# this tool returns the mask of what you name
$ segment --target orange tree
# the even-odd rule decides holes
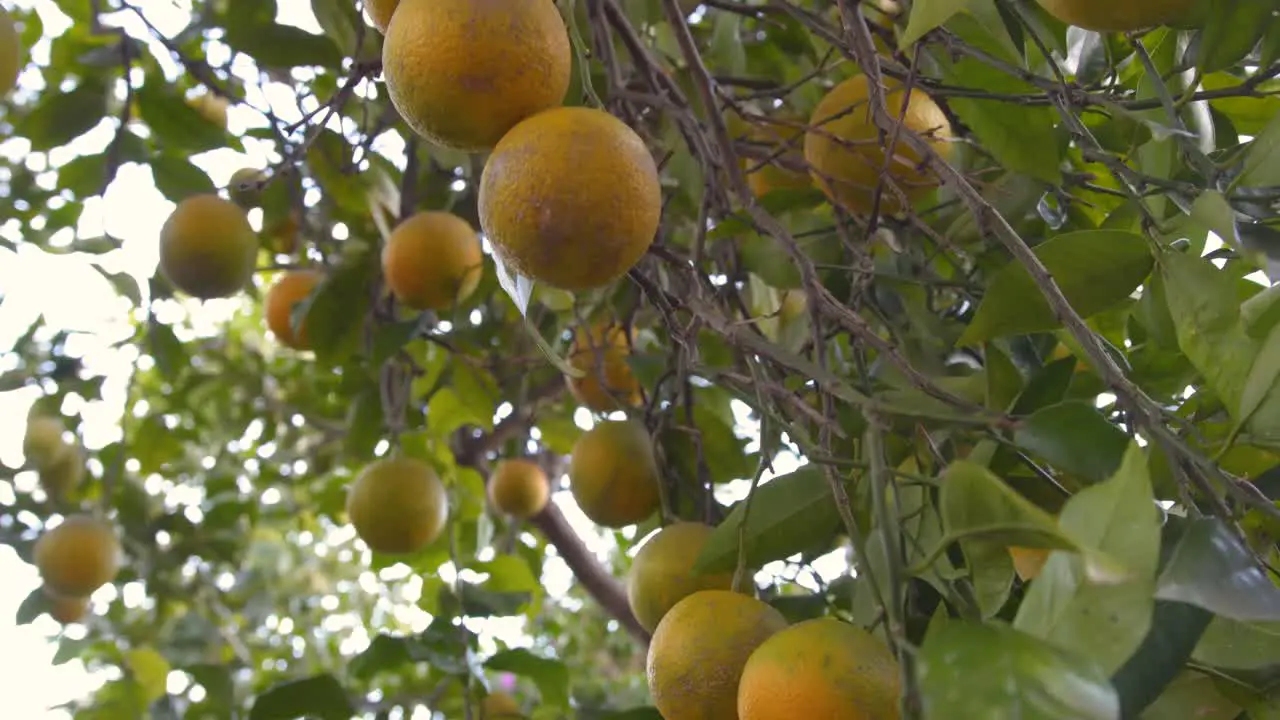
[[[179,7],[119,0],[11,0],[0,22],[0,244],[14,278],[41,252],[97,269],[118,295],[126,330],[112,337],[35,318],[4,355],[2,391],[34,399],[20,466],[0,468],[0,539],[43,573],[16,620],[58,623],[59,656],[111,671],[100,690],[73,703],[76,717],[390,717],[393,710],[468,719],[512,710],[537,718],[671,718],[713,707],[737,713],[759,718],[874,702],[880,717],[1269,718],[1279,713],[1280,315],[1271,281],[1280,244],[1280,26],[1274,1],[907,0],[589,0],[477,2],[216,0]],[[712,527],[649,553],[644,577],[665,578],[637,622],[624,581],[641,540],[678,520]],[[768,604],[733,638],[735,623],[669,595],[728,587]],[[659,623],[662,645],[730,663],[733,675],[672,650],[646,683],[647,628],[674,605],[697,634]],[[355,528],[347,491],[376,459],[408,461],[396,487],[364,488]],[[164,195],[146,237],[127,237],[143,200],[121,191],[126,179]],[[806,648],[831,646],[857,679],[851,686],[818,671]],[[135,273],[120,269],[133,246],[160,260]],[[522,619],[520,638],[497,637],[495,619]],[[796,629],[746,658],[784,620]],[[596,520],[589,538],[568,511]],[[246,265],[246,226],[258,244]]]

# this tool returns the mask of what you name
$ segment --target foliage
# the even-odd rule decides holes
[[[26,53],[19,85],[0,105],[0,241],[8,264],[47,254],[95,268],[128,308],[126,333],[85,354],[93,329],[63,328],[38,317],[3,357],[0,392],[38,395],[34,413],[58,417],[84,447],[86,477],[65,499],[45,494],[30,465],[0,468],[0,539],[27,562],[47,521],[98,508],[119,527],[126,562],[113,584],[99,590],[81,629],[60,632],[58,657],[118,670],[74,717],[342,718],[424,707],[444,718],[472,717],[479,698],[513,674],[523,706],[537,718],[656,718],[643,677],[645,642],[620,590],[637,542],[677,517],[717,525],[696,565],[708,571],[753,570],[759,594],[792,621],[831,615],[871,629],[898,654],[908,716],[1063,718],[1273,718],[1280,712],[1280,296],[1270,284],[1280,257],[1280,25],[1269,0],[1241,0],[1195,24],[1105,35],[1068,27],[1028,0],[915,0],[894,16],[848,0],[706,1],[682,21],[676,0],[561,0],[576,51],[567,105],[603,106],[644,138],[661,170],[663,223],[649,252],[618,282],[571,294],[502,274],[489,252],[478,288],[453,308],[417,313],[388,298],[377,258],[392,227],[415,212],[447,210],[480,228],[476,193],[485,156],[442,149],[414,136],[390,102],[381,73],[381,37],[351,0],[213,0],[196,2],[184,23],[145,2],[16,1],[11,9]],[[954,126],[955,146],[943,163],[917,132],[895,130],[895,107],[870,105],[883,144],[904,143],[940,184],[901,215],[846,213],[815,188],[784,184],[755,198],[741,172],[796,153],[745,139],[727,125],[779,130],[811,113],[831,87],[863,70],[928,92]],[[651,434],[663,475],[663,512],[624,531],[597,531],[594,554],[567,519],[566,458],[591,416],[565,387],[572,330],[600,321],[631,327],[642,404],[625,411]],[[261,242],[254,283],[230,299],[203,303],[176,291],[155,267],[123,271],[130,244],[95,223],[137,212],[116,189],[141,172],[171,205],[198,193],[228,192],[228,157],[261,159],[256,189],[236,191]],[[353,533],[343,505],[355,474],[392,446],[433,466],[449,492],[450,524],[437,540],[407,557],[373,554]],[[558,489],[549,508],[526,523],[502,516],[486,503],[485,478],[496,460],[534,457]],[[264,328],[263,296],[281,270],[321,268],[326,277],[300,309],[311,351],[289,349]],[[1008,546],[1052,550],[1035,581],[1016,577]],[[120,418],[113,440],[89,443],[102,407]],[[496,620],[523,619],[524,644],[495,639]],[[49,609],[38,589],[18,613],[23,624]],[[846,551],[853,562],[834,576],[814,568]],[[104,370],[103,355],[127,358],[124,372]]]

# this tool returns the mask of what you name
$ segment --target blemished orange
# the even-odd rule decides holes
[[[494,507],[506,514],[519,519],[528,519],[538,514],[545,508],[550,496],[550,486],[546,474],[537,463],[527,459],[515,458],[502,461],[495,467],[487,488],[489,498]]]
[[[264,302],[266,321],[269,329],[283,345],[296,349],[308,349],[310,345],[305,323],[300,323],[296,330],[292,322],[292,315],[296,306],[308,298],[324,276],[322,272],[312,269],[287,271],[271,287],[266,294]]]
[[[563,290],[578,291],[601,287],[618,279],[638,262],[654,241],[661,214],[661,192],[655,160],[641,138],[626,124],[606,112],[588,107],[565,107],[548,110],[523,120],[501,139],[485,163],[478,192],[479,219],[483,230],[506,265],[521,275]]]
[[[1125,0],[1121,2],[1114,0],[1039,0],[1040,5],[1053,16],[1062,22],[1085,29],[1101,32],[1127,32],[1149,27],[1176,23],[1190,17],[1201,0]]]
[[[748,659],[759,646],[789,625],[781,613],[770,605],[745,594],[723,590],[704,590],[688,596],[676,603],[665,615],[652,635],[646,663],[646,679],[654,705],[665,720],[737,720],[739,681]],[[791,718],[819,717],[800,714]]]
[[[826,720],[899,720],[899,666],[889,648],[877,638],[859,627],[829,617],[802,621],[773,635],[756,648],[745,664],[737,692],[737,712],[739,720],[790,720],[794,718],[822,718]]]
[[[383,46],[383,74],[391,101],[409,126],[421,136],[441,146],[471,152],[489,150],[518,122],[536,113],[562,104],[570,84],[572,57],[567,30],[554,3],[543,0],[431,0],[400,3],[390,17]]]
[[[612,420],[600,422],[579,437],[572,449],[569,472],[571,494],[585,515],[598,525],[615,529],[643,521],[652,515],[660,505],[659,485],[660,479],[652,442],[644,426],[633,420]]]
[[[179,290],[198,299],[228,298],[246,288],[254,271],[259,243],[242,208],[214,194],[201,194],[188,197],[179,202],[161,228],[159,268],[162,274]]]
[[[478,234],[467,221],[451,213],[439,211],[420,211],[396,226],[384,245],[381,258],[383,272],[387,285],[398,301],[410,308],[418,310],[446,310],[464,301],[477,289],[483,273],[483,254]]]
[[[665,614],[680,600],[698,591],[715,589],[728,590],[732,588],[733,572],[695,574],[692,567],[713,531],[711,526],[698,522],[680,521],[659,529],[644,542],[636,554],[626,580],[628,603],[635,617],[646,630],[653,632]]]
[[[624,405],[637,406],[642,402],[641,388],[627,361],[631,351],[631,341],[626,328],[617,324],[601,322],[593,324],[589,333],[581,327],[576,328],[568,359],[571,366],[587,373],[583,378],[565,377],[572,396],[594,412],[607,412],[618,409]]]
[[[433,468],[425,462],[408,457],[394,457],[377,460],[364,468],[350,487],[346,503],[347,514],[359,537],[375,552],[390,554],[409,554],[421,549],[439,537],[448,520],[449,502],[444,486]]]
[[[518,703],[512,696],[499,691],[495,691],[488,694],[481,703],[480,712],[480,720],[517,720],[525,717]]]
[[[921,168],[923,158],[900,137],[895,145],[893,156],[886,161],[887,140],[882,141],[871,115],[868,99],[869,81],[865,75],[859,73],[836,86],[813,109],[804,143],[804,155],[815,183],[831,201],[857,213],[869,214],[874,206],[874,193],[883,170],[912,204],[938,186],[940,179],[930,170]],[[908,97],[905,117],[901,113],[904,97],[901,85],[886,77],[885,107],[894,118],[902,117],[904,126],[923,136],[944,159],[950,155],[952,128],[941,108],[923,91],[914,88]],[[897,193],[887,182],[881,194],[880,211],[895,215],[903,209]]]
[[[364,6],[367,14],[374,27],[385,35],[392,17],[401,0],[365,0]]]
[[[89,597],[94,591],[116,578],[120,564],[120,546],[112,524],[87,514],[73,514],[65,517],[61,524],[43,533],[35,543],[33,554],[34,563],[44,584],[51,592],[68,597]]]

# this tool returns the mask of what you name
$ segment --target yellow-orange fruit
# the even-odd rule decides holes
[[[523,120],[500,140],[485,164],[477,194],[481,227],[505,263],[519,274],[564,290],[577,291],[600,287],[618,279],[637,263],[653,242],[661,215],[661,194],[655,161],[639,136],[624,123],[604,111],[582,107],[565,107],[548,110]]]
[[[676,603],[664,616],[652,636],[646,663],[647,682],[653,702],[665,720],[737,720],[737,700],[740,677],[750,655],[771,636],[787,627],[787,621],[775,608],[748,595],[724,590],[704,590],[688,596]],[[794,715],[795,718],[820,716]]]
[[[18,31],[12,18],[4,8],[0,6],[0,98],[4,97],[15,87],[24,62],[24,51]]]
[[[52,417],[34,415],[28,419],[23,442],[23,452],[28,464],[38,470],[48,467],[66,452],[67,444],[63,438],[64,426],[62,422]]]
[[[516,720],[525,717],[517,701],[509,695],[501,692],[491,692],[482,701],[480,709],[480,720]]]
[[[802,717],[829,720],[895,720],[899,718],[899,667],[892,653],[884,643],[861,628],[832,618],[819,618],[798,623],[769,637],[752,653],[743,670],[737,693],[737,717],[741,720],[789,720]]]
[[[99,588],[114,579],[119,569],[120,547],[112,526],[107,522],[85,514],[74,514],[66,517],[61,524],[43,533],[36,542],[33,550],[34,562],[45,585],[54,594],[71,597],[88,597]]]
[[[545,508],[550,496],[550,487],[547,477],[539,465],[527,459],[509,459],[501,462],[495,467],[487,488],[489,498],[494,507],[504,513],[520,519],[528,519],[538,514]]]
[[[386,283],[399,302],[416,310],[443,310],[462,302],[474,292],[482,277],[483,259],[480,241],[476,232],[464,219],[450,213],[435,211],[422,211],[411,216],[394,229],[383,248],[381,260]]]
[[[791,126],[772,124],[766,126],[743,123],[742,139],[750,142],[758,151],[767,153],[769,157],[741,157],[739,163],[746,174],[746,179],[754,196],[759,198],[774,190],[781,189],[804,189],[812,186],[812,180],[804,170],[794,170],[787,166],[794,164],[803,167],[805,161],[802,150],[802,141],[805,130]]]
[[[390,17],[383,46],[383,74],[391,100],[408,125],[419,134],[440,146],[475,152],[491,149],[515,124],[537,112],[562,104],[570,83],[572,59],[568,34],[554,3],[543,0],[434,0],[401,3]]]
[[[364,5],[365,10],[371,22],[381,33],[385,34],[390,23],[392,17],[399,4],[400,0],[365,0]]]
[[[406,554],[416,552],[437,538],[445,527],[449,511],[447,494],[439,478],[430,465],[412,458],[400,457],[378,460],[365,467],[350,488],[346,503],[346,510],[352,525],[361,539],[375,552],[391,554]]]
[[[831,90],[813,110],[804,143],[804,155],[815,183],[832,202],[858,213],[870,213],[873,207],[874,192],[883,171],[913,203],[938,186],[940,180],[933,172],[921,169],[922,157],[900,138],[894,146],[894,154],[886,161],[887,139],[882,141],[871,115],[868,100],[869,81],[865,75],[859,74],[846,80]],[[945,115],[933,100],[920,90],[912,90],[908,98],[905,116],[900,113],[904,99],[901,85],[887,78],[886,108],[894,118],[902,117],[904,126],[926,138],[933,148],[945,158],[950,154],[951,127]],[[887,183],[882,193],[880,210],[894,215],[903,209],[897,194]]]
[[[84,454],[78,445],[66,444],[61,452],[54,457],[52,461],[39,470],[39,484],[51,498],[63,499],[77,489],[82,482],[85,470]]]
[[[1024,581],[1032,580],[1038,576],[1047,560],[1051,550],[1044,548],[1029,548],[1014,546],[1009,546],[1007,549],[1012,559],[1016,573]]]
[[[292,322],[292,315],[296,306],[308,298],[324,276],[319,270],[305,269],[286,272],[273,284],[266,294],[264,301],[264,312],[268,328],[282,344],[295,349],[306,349],[310,347],[305,324],[300,322],[296,332]]]
[[[1200,0],[1040,0],[1040,4],[1053,16],[1064,23],[1099,32],[1126,32],[1148,27],[1177,23],[1191,16]]]
[[[262,193],[260,185],[266,176],[264,171],[251,168],[241,168],[233,173],[228,182],[227,187],[228,194],[232,202],[245,209],[256,207],[260,204]]]
[[[639,623],[651,633],[670,609],[680,600],[698,591],[715,589],[728,590],[732,587],[733,572],[694,574],[693,565],[714,529],[710,526],[697,522],[676,522],[657,531],[641,546],[634,559],[626,583],[629,606]]]
[[[229,297],[241,291],[251,279],[258,249],[258,241],[242,209],[229,201],[213,194],[202,194],[186,198],[179,203],[162,227],[160,235],[160,271],[179,290],[200,299]]]
[[[224,98],[212,93],[205,93],[186,99],[187,104],[198,112],[210,122],[226,130],[228,123],[228,114],[229,102]]]
[[[624,326],[606,323],[596,323],[587,333],[580,327],[576,329],[568,360],[571,366],[588,374],[581,378],[566,376],[566,383],[572,394],[579,402],[596,412],[607,412],[618,409],[623,405],[637,406],[643,401],[640,386],[627,361],[631,351],[630,339]]]
[[[570,465],[570,491],[583,513],[596,524],[606,527],[619,528],[643,521],[652,515],[660,505],[659,474],[651,440],[643,425],[630,420],[600,422],[579,437],[572,450]]]
[[[44,593],[48,601],[47,608],[50,615],[54,620],[63,625],[78,622],[83,618],[88,609],[90,600],[86,597],[71,597],[57,594],[45,586]]]

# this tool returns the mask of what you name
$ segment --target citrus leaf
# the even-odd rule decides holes
[[[567,708],[569,704],[570,676],[568,670],[563,663],[558,660],[542,658],[524,649],[514,649],[498,653],[487,660],[484,666],[492,670],[504,671],[528,678],[535,683],[544,702],[562,708]]]
[[[742,541],[748,567],[759,567],[768,562],[782,559],[817,546],[831,539],[840,523],[839,515],[823,470],[816,466],[805,466],[792,473],[773,478],[759,485],[755,490]],[[742,526],[746,505],[745,501],[735,506],[726,519],[711,532],[694,565],[695,573],[713,573],[733,570],[737,565],[739,545],[739,530]]]
[[[1245,622],[1219,616],[1212,618],[1191,655],[1197,662],[1210,666],[1227,669],[1260,669],[1280,667],[1280,622]]]
[[[1241,621],[1280,622],[1280,589],[1256,565],[1252,555],[1231,532],[1220,518],[1205,517],[1190,521],[1157,582],[1156,598],[1181,601],[1201,607],[1217,615]]]
[[[316,35],[294,26],[275,24],[238,23],[227,27],[226,42],[234,49],[248,55],[265,67],[286,68],[304,66],[338,67],[342,60],[342,54],[331,39],[323,35]]]
[[[1128,298],[1149,274],[1154,262],[1146,240],[1137,234],[1118,230],[1084,230],[1059,235],[1035,247],[1034,252],[1046,267],[1073,308],[1083,317],[1088,318],[1105,310]],[[1057,329],[1060,324],[1032,278],[1019,261],[1013,261],[996,273],[973,319],[958,342],[960,346],[974,345],[995,337]]]
[[[174,91],[162,75],[157,74],[150,77],[146,83],[134,92],[141,118],[151,130],[157,145],[189,152],[193,154],[215,149],[227,144],[229,137],[224,128],[211,121],[188,103],[182,95]]]
[[[355,714],[355,708],[339,681],[331,674],[325,673],[299,680],[287,681],[274,685],[256,697],[249,714],[249,720],[290,720],[313,715],[322,720],[347,720]]]
[[[1122,709],[1122,718],[1138,717],[1140,712],[1157,698],[1182,669],[1213,615],[1198,607],[1178,602],[1158,600],[1154,604],[1149,631],[1138,649],[1112,677],[1112,682],[1119,695]]]
[[[1058,649],[1041,640],[999,623],[980,624],[962,620],[950,620],[930,630],[918,655],[918,669],[925,719],[936,720],[947,718],[1018,718],[1022,720],[1120,720],[1119,700],[1104,671],[1095,663]]]
[[[1157,506],[1149,474],[1147,459],[1142,449],[1131,441],[1119,467],[1110,479],[1081,491],[1068,500],[1059,515],[1059,526],[1082,546],[1102,551],[1119,561],[1134,577],[1153,581],[1159,564],[1161,540],[1161,513]]]
[[[1270,25],[1275,7],[1273,3],[1254,0],[1215,0],[1215,5],[1197,39],[1196,68],[1206,74],[1229,69],[1252,51]]]
[[[1235,182],[1242,187],[1264,187],[1280,185],[1280,115],[1275,115],[1249,145],[1240,175]]]
[[[1239,408],[1235,414],[1235,423],[1238,428],[1257,418],[1251,425],[1256,434],[1271,437],[1280,435],[1280,415],[1269,413],[1260,416],[1255,415],[1275,388],[1280,377],[1280,325],[1272,330],[1254,358],[1241,395]]]
[[[205,193],[212,193],[216,191],[214,184],[207,174],[184,158],[172,155],[158,155],[151,160],[152,172],[156,187],[169,201],[176,203],[193,195]]]
[[[970,0],[919,0],[911,5],[911,13],[905,30],[899,41],[899,49],[905,49],[931,31],[941,26],[969,5]]]
[[[96,126],[105,116],[107,104],[108,89],[98,78],[86,78],[74,89],[69,92],[48,92],[43,95],[40,102],[14,127],[14,135],[26,138],[30,143],[32,151],[45,151],[67,144]]]
[[[1120,464],[1129,440],[1124,432],[1106,420],[1096,408],[1086,402],[1070,400],[1039,409],[1018,426],[1013,435],[1014,443],[1031,453],[1044,459],[1057,469],[1077,475],[1094,482],[1102,481],[1111,475]]]
[[[294,310],[306,325],[311,348],[320,363],[332,365],[339,364],[354,353],[358,345],[370,302],[370,288],[379,266],[370,259],[376,257],[376,253],[366,252],[341,264],[321,280],[308,298],[298,303]]]
[[[983,538],[1000,544],[1034,548],[1076,550],[1078,544],[1060,530],[1054,517],[1028,501],[984,467],[972,462],[962,460],[951,463],[942,474],[940,508],[946,534],[954,538],[965,537]]]

